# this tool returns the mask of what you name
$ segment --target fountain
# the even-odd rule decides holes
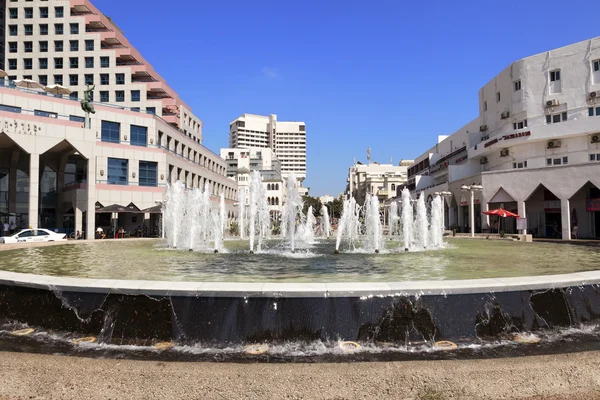
[[[331,231],[331,227],[329,215],[328,210],[325,204],[323,204],[321,208],[321,231],[322,237],[329,238],[330,236]]]
[[[296,243],[295,244],[296,236],[296,223],[297,219],[301,214],[302,204],[302,200],[299,194],[297,186],[297,179],[294,173],[290,173],[287,179],[287,184],[286,201],[283,207],[282,231],[283,237],[289,242],[289,249],[293,252],[295,251]]]
[[[409,190],[406,188],[404,188],[401,193],[402,205],[401,215],[402,233],[402,237],[404,244],[404,250],[408,251],[412,248],[413,234],[413,212],[412,203]]]
[[[298,239],[307,244],[314,244],[314,231],[316,223],[316,219],[313,213],[313,207],[309,206],[306,216],[301,216],[300,223],[298,227],[297,234]]]
[[[359,229],[360,225],[360,208],[353,197],[349,197],[351,198],[344,200],[342,214],[339,223],[337,232],[335,252],[339,252],[343,241],[347,243],[348,249],[354,250],[359,238],[360,233]]]
[[[365,231],[364,240],[364,248],[369,252],[373,251],[376,253],[380,252],[382,240],[382,226],[380,216],[380,210],[379,201],[376,195],[368,195],[365,201],[364,212]]]
[[[432,202],[431,207],[431,212],[430,231],[429,235],[431,242],[432,246],[436,248],[441,247],[443,244],[444,219],[443,202],[444,201],[439,195],[435,195]]]
[[[238,222],[240,238],[245,240],[245,232],[246,224],[245,226],[246,212],[246,193],[244,189],[240,189],[238,192]]]
[[[388,234],[391,240],[391,237],[399,234],[399,222],[400,218],[398,214],[398,203],[394,200],[390,205],[388,217],[388,225],[389,229]]]
[[[417,207],[416,222],[417,232],[416,241],[417,247],[423,249],[427,249],[429,242],[429,224],[427,215],[427,211],[425,203],[423,192],[419,197],[417,201]]]

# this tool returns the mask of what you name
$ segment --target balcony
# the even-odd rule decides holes
[[[91,21],[90,20],[88,24],[86,24],[85,29],[86,33],[107,32],[112,32],[112,29],[109,28],[103,23],[99,20],[94,20],[96,21]]]

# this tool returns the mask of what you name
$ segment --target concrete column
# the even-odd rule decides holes
[[[57,173],[57,185],[56,189],[57,199],[56,214],[57,224],[56,228],[63,228],[64,210],[64,200],[63,196],[64,186],[64,174],[68,157],[69,156],[62,156]]]
[[[448,216],[448,229],[456,223],[455,218],[455,211],[454,207],[449,207]]]
[[[571,240],[571,226],[570,205],[570,201],[567,199],[561,199],[561,213],[562,235],[562,240]]]
[[[83,228],[82,222],[82,210],[78,206],[74,206],[74,217],[75,221],[74,228],[75,234],[77,231],[82,232]]]
[[[458,208],[458,225],[461,229],[461,231],[463,231],[464,225],[464,207],[463,207],[459,205]]]
[[[39,209],[39,154],[33,153],[30,156],[29,181],[29,202],[28,213],[29,225],[34,229],[38,229]]]
[[[482,213],[485,212],[489,211],[489,204],[485,201],[482,200],[480,204],[482,214],[480,215],[481,221],[481,225],[482,231],[485,229],[492,229],[490,228],[489,219],[489,215],[486,215]]]
[[[517,201],[518,209],[518,213],[520,218],[527,218],[526,210],[526,206],[525,201]],[[518,233],[523,234],[527,234],[527,229],[523,229]]]
[[[96,192],[95,188],[96,180],[96,166],[94,161],[95,157],[89,160],[88,159],[87,174],[87,188],[86,190],[87,198],[86,219],[85,236],[86,239],[91,239],[95,238],[95,214]]]
[[[12,154],[11,165],[9,172],[9,206],[8,213],[16,213],[17,186],[17,167],[19,159],[20,154],[20,150],[14,150]],[[18,228],[22,228],[19,225]]]

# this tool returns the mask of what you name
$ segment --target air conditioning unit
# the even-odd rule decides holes
[[[480,131],[486,131],[488,129],[487,125],[481,125],[480,127]]]
[[[509,156],[509,149],[502,149],[500,152],[500,157],[505,157]]]
[[[510,112],[508,111],[506,111],[501,114],[501,119],[505,119],[509,117],[510,116]]]
[[[488,162],[488,161],[487,157],[482,157],[480,160],[480,164],[487,164]]]
[[[591,137],[591,143],[600,143],[600,137],[599,135],[595,135]]]
[[[556,99],[552,99],[554,100],[550,100],[546,101],[546,107],[551,107],[559,105],[559,101]]]
[[[595,92],[590,92],[589,94],[589,98],[596,98],[598,94],[598,92],[597,92],[593,91]]]
[[[561,146],[561,141],[559,140],[552,140],[554,141],[549,141],[547,144],[547,148],[549,149],[560,148]]]

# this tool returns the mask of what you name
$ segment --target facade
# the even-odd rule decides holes
[[[180,179],[188,188],[208,186],[215,199],[223,193],[231,212],[237,195],[237,184],[226,177],[226,163],[216,154],[202,146],[202,123],[128,42],[118,28],[88,1],[56,1],[50,2],[6,2],[4,65],[10,78],[0,90],[0,219],[15,221],[20,228],[29,226],[53,229],[79,231],[92,239],[97,226],[107,230],[116,225],[130,231],[145,224],[149,234],[155,233],[160,224],[160,208],[166,184]],[[60,74],[64,85],[74,91],[75,95],[60,97],[42,91],[15,88],[13,79],[31,78],[45,84],[59,83]],[[77,98],[82,93],[87,75],[92,75],[96,86],[93,92],[96,113],[92,115],[90,128],[84,128],[84,115]],[[79,71],[82,75],[70,85],[68,79]],[[68,64],[68,58],[79,58],[78,66]],[[104,74],[108,74],[109,84],[103,84]],[[125,101],[120,101],[120,96],[119,92],[125,92]],[[105,90],[109,92],[107,102],[104,95]],[[56,60],[63,58],[62,65]]]
[[[468,124],[416,159],[409,171],[409,186],[416,195],[422,193],[429,198],[435,192],[450,191],[452,196],[446,198],[447,214],[447,225],[455,225],[464,230],[469,230],[469,193],[461,191],[462,186],[476,184],[483,186],[483,190],[474,194],[475,231],[487,232],[495,228],[495,220],[480,213],[489,209],[501,207],[517,213],[523,218],[518,221],[521,233],[531,233],[535,236],[570,239],[574,232],[579,237],[600,237],[600,37],[588,40],[533,56],[514,62],[479,91],[479,116]],[[508,219],[501,223],[506,232],[517,232],[517,220]]]
[[[335,199],[333,196],[327,194],[322,196],[321,197],[320,195],[319,200],[321,203],[322,204],[332,203]]]
[[[306,176],[306,124],[302,122],[291,122],[277,121],[277,116],[272,114],[268,117],[251,114],[244,114],[230,123],[229,144],[230,148],[271,148],[281,163],[281,173],[284,179],[293,171],[300,183],[300,195],[308,195],[308,189],[301,186]]]
[[[408,174],[408,166],[412,164],[413,160],[402,160],[399,165],[374,163],[364,164],[354,164],[349,170],[347,181],[346,195],[354,197],[359,204],[363,204],[366,198],[367,194],[376,194],[382,204],[387,200],[396,197],[400,190],[407,184]]]
[[[226,171],[228,178],[235,180],[238,186],[238,193],[244,191],[246,195],[245,198],[248,205],[250,200],[250,175],[252,171],[259,171],[263,178],[263,185],[267,193],[267,201],[272,216],[280,215],[283,203],[285,185],[281,175],[281,167],[279,161],[270,148],[227,148],[219,150],[221,157],[225,162],[227,166]]]

